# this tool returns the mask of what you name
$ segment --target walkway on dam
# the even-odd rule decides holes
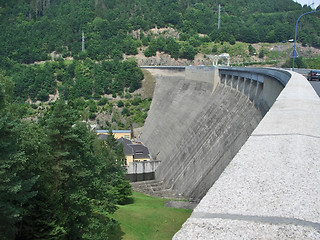
[[[271,108],[258,125],[249,138],[196,208],[193,213],[173,239],[177,240],[196,239],[297,239],[320,239],[320,104],[320,100],[308,81],[302,75],[292,72],[291,78]]]

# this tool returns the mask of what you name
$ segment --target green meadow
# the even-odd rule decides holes
[[[141,193],[133,192],[133,203],[121,206],[120,206],[113,216],[114,219],[119,222],[120,228],[112,239],[137,240],[148,240],[152,239],[155,240],[160,239],[158,240],[172,239],[173,235],[180,229],[182,225],[191,214],[192,210],[185,209],[166,208],[164,205],[167,199],[164,199],[147,196]]]

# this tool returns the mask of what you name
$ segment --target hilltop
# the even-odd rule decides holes
[[[0,39],[3,45],[0,51],[0,61],[6,65],[10,64],[8,60],[21,63],[31,63],[38,61],[50,59],[50,54],[54,52],[64,57],[84,58],[88,57],[95,60],[112,59],[123,59],[123,54],[132,55],[138,54],[138,49],[146,47],[145,56],[149,57],[155,55],[156,51],[168,53],[172,57],[193,60],[194,56],[200,51],[200,46],[209,42],[228,42],[233,45],[236,41],[250,43],[266,42],[277,43],[294,37],[295,21],[301,14],[313,10],[309,7],[300,5],[291,0],[284,0],[280,1],[270,0],[263,1],[255,0],[248,2],[237,0],[219,1],[197,0],[193,1],[163,0],[152,1],[148,0],[123,1],[111,0],[74,0],[70,1],[48,0],[21,0],[17,1],[0,1],[0,29],[2,33]],[[319,14],[305,16],[301,22],[304,30],[299,32],[298,41],[304,44],[316,47],[320,47],[320,39],[319,35],[320,25]],[[161,29],[166,28],[176,31],[176,35],[168,35],[156,40],[153,28]],[[221,26],[218,30],[219,3],[221,7]],[[83,52],[81,41],[84,32],[85,43]]]
[[[152,93],[143,96],[142,80],[147,76],[138,67],[142,65],[212,65],[211,56],[227,53],[231,56],[230,64],[234,66],[260,65],[267,66],[276,66],[278,42],[293,38],[295,21],[301,14],[313,10],[309,7],[300,5],[291,0],[276,1],[272,0],[261,1],[255,0],[248,2],[237,0],[220,1],[196,0],[181,1],[175,0],[136,0],[132,1],[104,0],[73,0],[69,1],[53,0],[28,0],[8,1],[0,0],[0,40],[2,44],[0,51],[0,74],[9,77],[14,81],[14,101],[21,103],[29,103],[22,112],[25,116],[33,118],[41,115],[46,111],[48,104],[58,98],[63,99],[76,108],[81,119],[104,128],[128,128],[132,125],[137,127],[143,125],[150,103]],[[319,14],[305,16],[301,21],[298,39],[298,52],[304,59],[297,62],[297,67],[319,68],[320,26]],[[292,43],[285,43],[280,46],[279,57],[279,64],[290,68],[291,60],[288,56],[292,50]],[[219,4],[221,8],[221,28],[218,29]],[[218,64],[224,64],[223,59]]]

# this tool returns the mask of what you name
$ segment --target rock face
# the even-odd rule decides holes
[[[212,185],[218,178],[224,169],[243,145],[262,118],[260,111],[243,95],[227,86],[218,83],[213,92],[214,84],[206,81],[186,79],[183,71],[171,70],[150,70],[154,75],[157,82],[153,101],[144,127],[141,136],[143,143],[148,147],[153,159],[162,161],[155,174],[157,180],[161,180],[172,188],[178,195],[197,200],[201,199]]]

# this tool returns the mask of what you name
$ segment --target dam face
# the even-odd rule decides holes
[[[161,180],[175,191],[178,195],[197,200],[202,198],[217,179],[251,134],[262,118],[262,113],[247,96],[231,86],[216,79],[209,80],[201,76],[197,79],[196,74],[179,70],[150,69],[156,80],[156,86],[152,103],[146,122],[141,134],[141,139],[148,148],[154,160],[161,161],[155,173],[156,180]]]

